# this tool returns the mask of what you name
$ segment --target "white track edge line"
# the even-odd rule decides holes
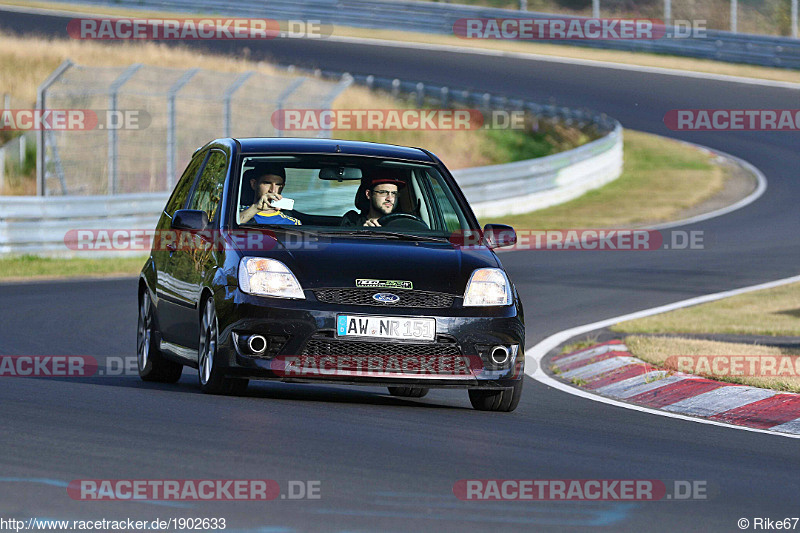
[[[534,53],[518,52],[440,44],[412,42],[349,36],[341,36],[331,35],[324,40],[378,46],[464,53],[497,57],[506,57],[547,62],[572,64],[586,66],[657,74],[746,84],[800,90],[800,83],[721,74],[713,74],[705,72],[627,64],[605,61],[538,54]],[[49,13],[67,16],[74,15],[98,16],[104,14],[100,12],[91,13],[65,10],[53,8],[37,8],[4,4],[0,4],[0,9],[4,10],[29,13]]]
[[[700,423],[747,431],[800,439],[800,434],[791,434],[730,424],[641,406],[601,396],[563,383],[550,376],[543,370],[542,361],[545,355],[560,344],[577,335],[613,325],[619,322],[640,318],[750,292],[781,286],[800,281],[800,275],[760,284],[692,298],[591,323],[561,331],[548,337],[532,347],[526,349],[526,359],[531,358],[534,364],[526,364],[526,374],[541,383],[572,395],[607,404],[646,413]]]

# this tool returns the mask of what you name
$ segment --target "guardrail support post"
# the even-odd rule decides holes
[[[672,23],[672,15],[671,0],[664,0],[664,22],[665,26],[670,26]]]
[[[36,132],[37,146],[37,175],[36,196],[45,196],[46,154],[46,142],[44,129],[40,129]],[[46,106],[46,91],[65,71],[75,64],[70,60],[66,60],[38,87],[36,107],[38,113],[42,113]]]
[[[792,37],[796,39],[798,38],[798,0],[791,0],[791,27]]]
[[[593,15],[592,15],[594,19],[600,18],[600,0],[592,0],[592,9]]]
[[[730,31],[737,34],[738,28],[738,0],[731,0],[730,15]]]
[[[176,116],[175,101],[177,94],[190,80],[200,69],[195,68],[187,71],[171,86],[168,92],[167,107],[167,139],[166,162],[166,170],[167,174],[166,179],[167,190],[171,191],[174,185],[174,181],[176,169]]]
[[[108,135],[108,185],[107,194],[112,195],[116,193],[117,172],[118,142],[117,129],[110,124],[106,124]],[[109,109],[106,117],[116,116],[118,104],[118,92],[121,87],[141,68],[142,64],[136,64],[130,65],[109,87]]]

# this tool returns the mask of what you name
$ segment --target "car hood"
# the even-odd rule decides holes
[[[484,246],[461,247],[449,242],[415,241],[386,238],[338,236],[327,234],[320,234],[311,239],[279,231],[269,232],[275,238],[275,246],[267,250],[248,250],[241,246],[237,247],[240,256],[268,257],[281,261],[289,267],[305,289],[332,287],[356,287],[356,279],[411,281],[413,289],[441,292],[462,296],[469,278],[475,268],[498,267],[499,263],[494,253]]]

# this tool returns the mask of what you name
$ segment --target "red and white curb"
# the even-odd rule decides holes
[[[765,429],[734,424],[732,422],[714,419],[710,416],[704,417],[700,409],[714,410],[714,414],[719,414],[714,406],[720,398],[711,398],[706,405],[706,399],[699,396],[686,399],[697,411],[699,415],[671,411],[667,408],[685,409],[687,404],[666,405],[661,409],[632,403],[626,399],[617,399],[599,394],[594,390],[582,388],[558,379],[544,370],[548,354],[573,338],[622,322],[654,315],[722,299],[750,292],[772,288],[800,281],[799,275],[770,282],[692,298],[619,316],[612,317],[567,329],[551,335],[532,346],[526,347],[526,374],[546,386],[576,397],[609,405],[668,418],[756,433],[762,433],[780,437],[800,439],[797,421],[790,421]],[[735,391],[743,397],[756,393]],[[646,381],[650,381],[659,374],[650,374]],[[697,399],[704,404],[702,408],[696,406]],[[607,352],[613,348],[601,348]]]
[[[632,356],[621,341],[615,340],[586,349],[552,357],[549,362],[551,370],[559,377],[585,389],[604,396],[638,405],[745,427],[791,434],[800,435],[800,394],[778,392],[773,390],[726,383],[689,374],[660,369]]]

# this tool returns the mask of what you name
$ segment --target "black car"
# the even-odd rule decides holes
[[[525,341],[522,303],[492,248],[514,244],[517,236],[509,226],[488,225],[482,230],[451,174],[437,157],[424,149],[342,140],[270,138],[216,139],[195,152],[159,218],[150,257],[141,272],[139,284],[138,361],[142,380],[176,382],[184,365],[198,369],[201,390],[217,394],[243,393],[251,379],[387,386],[395,396],[421,397],[431,388],[465,388],[475,409],[509,412],[517,407],[522,391]]]

